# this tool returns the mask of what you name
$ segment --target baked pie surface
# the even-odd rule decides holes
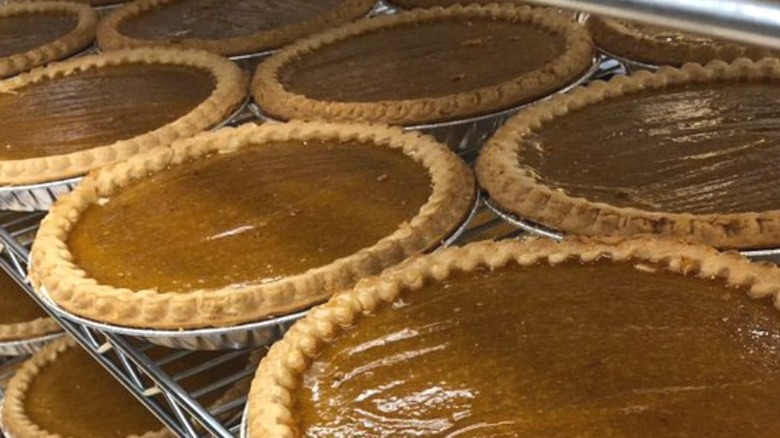
[[[227,129],[178,143],[173,149],[163,148],[88,176],[70,198],[57,204],[44,221],[33,248],[33,281],[67,310],[86,317],[115,324],[148,328],[181,328],[234,325],[299,310],[326,299],[330,294],[409,256],[436,247],[464,221],[475,199],[475,184],[469,168],[457,156],[432,139],[395,128],[313,123],[288,123]]]
[[[768,59],[758,62],[741,59],[729,65],[718,60],[705,66],[690,63],[681,69],[665,68],[654,74],[643,72],[606,83],[598,82],[573,93],[541,104],[511,119],[488,143],[477,162],[477,176],[495,204],[512,213],[560,232],[585,235],[651,233],[701,241],[722,248],[766,248],[780,244],[780,203],[775,202],[777,190],[773,182],[777,173],[772,157],[780,153],[780,127],[774,106],[765,104],[780,93],[780,61]]]
[[[709,247],[645,238],[629,241],[556,243],[548,240],[485,242],[443,250],[399,265],[314,309],[273,346],[256,374],[249,397],[249,437],[362,435],[405,436],[461,435],[474,436],[632,436],[771,436],[778,422],[770,407],[779,398],[780,372],[775,352],[780,344],[780,320],[772,302],[777,296],[780,272],[776,266],[753,264],[733,253],[720,253]]]
[[[225,120],[245,99],[246,77],[236,65],[221,57],[200,51],[157,49],[138,49],[83,57],[62,62],[0,82],[0,116],[4,121],[3,137],[4,147],[0,149],[0,184],[30,184],[78,176],[103,165],[125,159],[134,154],[210,128]]]
[[[594,50],[589,36],[582,26],[553,12],[505,4],[488,6],[472,5],[417,10],[364,20],[319,34],[293,44],[273,55],[259,66],[253,80],[252,93],[269,116],[282,119],[358,120],[407,125],[478,116],[509,108],[549,94],[573,81],[590,67]]]
[[[174,438],[173,434],[92,357],[69,338],[52,343],[23,364],[11,380],[4,398],[3,423],[13,436],[49,438],[66,436],[84,438]],[[186,391],[193,391],[242,371],[247,365],[246,357],[238,357],[177,382]],[[166,374],[173,375],[187,371],[224,353],[218,352],[193,352],[186,356],[161,366]],[[233,400],[246,391],[247,381],[241,380],[230,387],[218,389],[197,400],[209,409]],[[176,351],[158,348],[145,352],[153,359],[161,359]]]
[[[90,45],[94,38],[98,15],[88,6],[67,2],[45,1],[43,2],[12,3],[0,6],[0,78],[8,77],[70,56]]]
[[[61,331],[60,326],[53,321],[43,309],[34,302],[9,275],[4,272],[0,272],[0,342],[17,341],[36,338]]]
[[[619,56],[630,60],[653,65],[666,65],[681,66],[688,61],[704,64],[713,60],[720,60],[731,62],[741,57],[759,60],[765,57],[777,57],[777,52],[763,47],[751,46],[711,37],[682,32],[671,28],[595,16],[590,16],[586,24],[597,46],[613,55]]]
[[[225,55],[242,55],[272,50],[302,37],[367,15],[376,3],[372,0],[140,0],[114,12],[101,22],[98,32],[99,46],[105,50],[156,45],[176,45],[207,50]]]

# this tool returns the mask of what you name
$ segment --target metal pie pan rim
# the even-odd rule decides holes
[[[15,349],[26,349],[29,351],[36,350],[44,345],[66,335],[64,331],[59,332],[51,333],[33,338],[18,340],[0,342],[0,356],[22,356],[30,353],[17,353],[11,354],[5,352]]]
[[[525,219],[521,218],[497,205],[490,199],[485,199],[484,202],[486,206],[504,221],[527,232],[538,236],[560,241],[565,238],[565,234],[559,232]],[[780,255],[780,247],[775,248],[755,249],[742,249],[736,250],[742,255],[749,258],[775,256]]]

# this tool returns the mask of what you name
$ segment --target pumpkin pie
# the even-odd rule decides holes
[[[447,7],[455,5],[484,4],[488,4],[500,2],[524,4],[527,2],[519,0],[387,0],[387,3],[399,7],[406,9],[442,7]]]
[[[735,253],[721,253],[709,247],[645,238],[631,241],[557,243],[546,239],[523,242],[486,242],[444,250],[413,260],[362,283],[312,311],[273,346],[258,370],[249,395],[249,437],[397,436],[519,436],[548,437],[771,436],[780,424],[773,407],[780,401],[780,373],[776,353],[780,345],[780,316],[773,304],[780,288],[780,267],[751,263]]]
[[[94,39],[97,15],[89,6],[66,2],[46,1],[44,2],[24,2],[8,4],[0,7],[0,78],[8,77],[47,63],[65,58],[89,46]]]
[[[360,277],[371,275],[414,254],[437,247],[466,219],[475,199],[475,183],[469,167],[443,145],[424,135],[381,126],[292,122],[288,124],[247,125],[195,137],[90,174],[69,198],[57,204],[43,222],[32,250],[34,284],[67,311],[99,321],[126,326],[167,329],[236,325],[306,308],[355,283]]]
[[[61,331],[60,327],[51,319],[41,307],[37,305],[17,283],[5,272],[0,272],[0,342],[18,341],[37,338]]]
[[[73,177],[140,152],[213,127],[224,120],[245,101],[245,74],[229,60],[202,51],[159,49],[138,49],[77,58],[26,73],[0,83],[0,117],[3,121],[0,152],[0,185],[31,184]]]
[[[670,28],[623,20],[591,16],[586,25],[598,47],[608,53],[632,61],[653,65],[667,65],[680,66],[687,62],[705,63],[718,59],[730,62],[742,57],[758,60],[765,57],[778,56],[776,51],[758,46],[751,46],[711,37],[683,32]]]
[[[506,4],[494,4],[422,9],[364,20],[307,38],[281,50],[260,65],[253,80],[252,93],[266,114],[278,119],[358,120],[405,125],[454,120],[493,113],[546,96],[572,82],[591,66],[594,50],[590,37],[582,26],[554,12]]]
[[[35,437],[44,438],[67,437],[90,438],[141,438],[175,437],[168,429],[95,360],[71,339],[63,339],[46,347],[21,366],[10,382],[5,395],[2,416],[4,426],[13,437]],[[180,381],[180,385],[186,390],[191,391],[241,371],[246,367],[246,358],[239,357]],[[173,375],[192,368],[213,358],[220,353],[208,352],[195,352],[165,367],[166,372]],[[239,390],[246,391],[246,382],[240,382],[231,388],[211,393],[199,401],[207,405],[218,406],[238,396]],[[163,352],[151,350],[158,354]]]
[[[780,155],[780,127],[773,102],[780,97],[780,59],[767,59],[757,62],[742,59],[730,64],[717,60],[705,66],[690,63],[680,69],[666,67],[655,73],[641,72],[628,77],[617,77],[608,83],[598,82],[525,111],[508,122],[488,143],[477,161],[477,175],[495,205],[520,217],[560,232],[585,235],[651,233],[701,241],[720,248],[742,249],[765,248],[780,245],[780,192],[774,182],[779,175],[773,158]]]
[[[139,0],[112,13],[100,23],[98,31],[98,43],[102,50],[158,45],[174,45],[204,49],[224,55],[241,55],[262,52],[275,49],[302,37],[338,24],[345,23],[364,16],[370,12],[375,4],[375,0],[230,0]]]

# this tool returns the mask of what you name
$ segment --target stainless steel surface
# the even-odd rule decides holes
[[[81,181],[81,176],[60,181],[39,184],[12,186],[0,186],[0,210],[27,211],[48,210],[60,196],[70,192]]]
[[[639,21],[651,24],[681,29],[687,31],[759,45],[780,48],[780,4],[766,0],[528,0],[534,3],[578,10],[589,13]]]
[[[63,333],[56,333],[32,339],[14,341],[0,342],[0,356],[20,356],[33,354],[49,343],[65,335]]]

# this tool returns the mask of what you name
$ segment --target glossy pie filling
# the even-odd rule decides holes
[[[511,22],[506,20],[452,18],[387,27],[324,46],[285,66],[279,76],[281,83],[292,92],[325,101],[354,102],[368,102],[439,97],[494,86],[535,70],[558,57],[564,50],[565,39],[528,24]]]
[[[90,206],[70,233],[69,245],[77,264],[100,283],[134,290],[153,289],[163,292],[182,292],[270,282],[325,265],[373,245],[416,215],[432,193],[430,176],[425,168],[398,150],[366,143],[347,142],[291,141],[243,148],[239,152],[212,156],[172,168],[127,187],[103,202]]]
[[[780,168],[776,164],[780,156],[780,111],[772,102],[780,98],[780,87],[775,83],[754,81],[680,86],[658,90],[649,90],[607,100],[553,119],[524,140],[519,159],[521,167],[529,170],[543,183],[571,196],[621,207],[632,207],[644,210],[695,214],[756,212],[780,209],[780,187],[776,182],[780,175]]]
[[[31,84],[9,93],[0,94],[0,119],[4,122],[0,139],[0,160],[15,160],[63,154],[106,145],[152,131],[172,122],[187,114],[210,96],[216,86],[212,77],[206,70],[174,65],[129,63],[123,65],[99,67]]]
[[[0,272],[0,324],[11,324],[29,322],[39,318],[48,316],[27,294],[11,277],[3,272]]]
[[[34,424],[48,432],[64,436],[83,438],[125,438],[163,429],[163,425],[115,379],[82,349],[74,346],[66,349],[57,356],[56,360],[45,365],[33,379],[25,397],[24,406],[25,413]],[[239,372],[247,366],[247,358],[239,357],[187,378],[179,382],[186,391],[194,391]],[[163,367],[167,374],[175,375],[221,356],[221,352],[194,352]],[[226,393],[224,387],[207,394],[199,400],[204,406],[210,406]],[[174,351],[160,348],[148,352],[150,357],[159,359],[170,355]]]
[[[0,57],[7,57],[15,54],[19,54],[52,42],[71,32],[78,24],[77,16],[53,12],[47,13],[37,12],[35,13],[27,13],[0,17]]]
[[[345,1],[345,0],[222,0],[173,0],[162,5],[151,8],[125,22],[120,28],[121,33],[130,37],[145,39],[167,39],[178,40],[191,38],[206,39],[219,39],[246,36],[302,22],[333,10]]]
[[[604,262],[590,264],[541,265],[452,274],[447,280],[431,283],[371,315],[327,345],[311,365],[295,393],[295,415],[301,435],[312,437],[347,436],[505,436],[550,437],[771,436],[780,424],[774,408],[780,400],[780,318],[770,303],[751,301],[742,289],[728,288],[718,281],[707,281],[657,270],[652,265]]]

